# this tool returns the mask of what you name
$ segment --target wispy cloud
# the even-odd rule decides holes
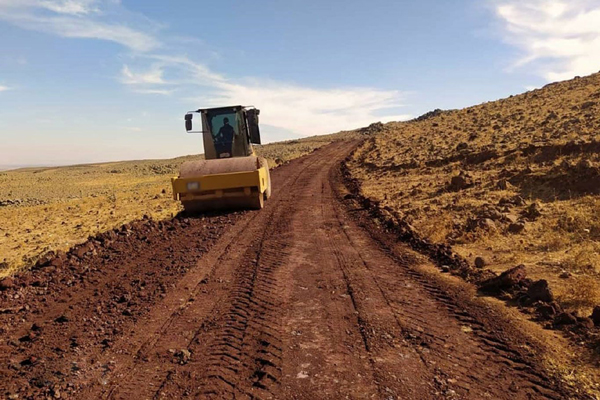
[[[600,0],[491,0],[496,14],[503,24],[503,36],[506,41],[520,49],[524,54],[513,66],[518,68],[530,64],[542,76],[549,81],[564,80],[579,75],[584,75],[596,72],[600,69]]]
[[[0,92],[2,92],[10,90],[10,88],[6,86],[0,85]]]
[[[113,17],[122,8],[118,0],[0,0],[0,19],[25,29],[49,33],[71,38],[81,38],[105,40],[115,42],[138,52],[144,52],[154,50],[160,47],[160,42],[151,32],[133,27],[127,22],[118,22],[118,18]]]
[[[136,93],[152,95],[169,95],[177,92],[180,98],[193,102],[195,107],[214,106],[232,104],[256,105],[262,108],[261,120],[264,124],[302,135],[326,133],[363,126],[378,120],[386,121],[409,118],[396,112],[382,117],[383,111],[402,107],[403,96],[399,91],[357,87],[335,88],[313,88],[298,84],[255,78],[229,77],[214,71],[207,65],[178,54],[175,50],[166,51],[170,38],[159,39],[160,24],[130,12],[117,0],[0,0],[0,20],[5,20],[22,28],[44,32],[64,37],[97,39],[114,42],[132,50],[131,62],[123,65],[118,80]],[[134,23],[136,19],[147,23]]]
[[[391,113],[381,116],[382,110],[402,108],[403,96],[399,91],[357,87],[323,89],[258,78],[245,78],[233,79],[213,71],[203,64],[194,62],[186,57],[177,57],[161,55],[145,55],[138,57],[153,64],[148,71],[134,74],[126,64],[122,71],[122,80],[126,80],[138,93],[161,94],[170,94],[175,91],[195,107],[208,107],[232,104],[253,105],[261,108],[261,123],[302,135],[311,135],[327,133],[364,126],[376,121],[387,121],[407,119],[411,116],[395,113]],[[159,85],[169,84],[172,89],[166,93]],[[202,93],[201,97],[194,93]]]
[[[163,71],[160,67],[156,65],[152,66],[150,70],[143,72],[132,72],[128,65],[124,65],[121,71],[121,81],[126,84],[131,85],[147,84],[152,85],[163,84],[167,83],[163,79]]]

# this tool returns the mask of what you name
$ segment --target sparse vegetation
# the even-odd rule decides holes
[[[30,168],[0,172],[0,277],[6,276],[34,262],[42,254],[51,250],[65,250],[97,233],[109,230],[147,215],[157,219],[169,218],[180,211],[180,205],[172,199],[170,178],[177,175],[180,164],[202,156],[188,156],[167,160],[150,160],[45,168]],[[340,139],[356,138],[358,134],[351,132],[342,132],[332,135],[318,136],[286,142],[276,143],[258,147],[257,152],[268,159],[272,167],[309,153],[324,145]]]
[[[549,85],[542,89],[461,110],[436,111],[406,123],[388,123],[356,153],[349,165],[352,173],[362,184],[363,194],[396,211],[420,233],[435,242],[450,244],[455,251],[473,263],[477,256],[487,259],[487,267],[498,273],[524,263],[531,279],[547,279],[564,305],[587,316],[593,306],[599,304],[600,270],[600,73],[591,76]]]

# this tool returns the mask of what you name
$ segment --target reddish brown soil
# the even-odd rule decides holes
[[[112,234],[107,234],[14,280],[0,294],[0,396],[17,398],[144,399],[201,398],[234,399],[563,399],[571,395],[547,376],[535,360],[536,349],[521,347],[519,335],[494,315],[475,306],[457,290],[428,279],[412,268],[412,257],[389,250],[388,244],[370,229],[363,212],[350,209],[340,199],[339,163],[357,144],[339,141],[278,169],[273,174],[274,194],[263,211],[189,218],[182,217],[166,222],[141,221]]]

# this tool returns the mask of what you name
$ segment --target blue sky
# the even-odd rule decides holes
[[[78,0],[0,0],[0,165],[50,165],[128,159],[171,157],[202,152],[200,137],[184,133],[183,116],[186,111],[202,107],[236,104],[254,105],[260,108],[264,140],[273,141],[356,128],[375,122],[410,118],[435,108],[458,108],[519,93],[546,83],[600,70],[600,0],[499,0],[407,1],[303,0],[242,2],[238,1]]]

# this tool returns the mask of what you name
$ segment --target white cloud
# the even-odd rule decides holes
[[[159,55],[145,55],[140,58],[151,60],[153,64],[147,72],[134,74],[126,64],[122,71],[122,80],[128,82],[138,93],[161,94],[170,94],[175,90],[195,107],[208,107],[239,104],[248,106],[253,105],[261,108],[261,123],[301,135],[311,135],[328,133],[365,126],[373,122],[408,119],[409,116],[396,113],[380,114],[387,109],[396,109],[402,106],[402,94],[398,91],[367,88],[340,88],[328,89],[312,88],[300,85],[262,79],[232,79],[211,70],[205,65],[194,62],[188,58]],[[159,84],[169,84],[173,89],[166,92]],[[204,94],[200,97],[194,94],[199,92]],[[165,74],[171,78],[164,80]]]
[[[585,75],[596,72],[600,69],[600,0],[492,0],[497,17],[503,22],[503,35],[505,40],[523,51],[523,56],[515,63],[514,67],[521,67],[527,64],[532,65],[539,75],[550,81],[570,79],[577,75]]]
[[[380,111],[401,106],[401,94],[396,91],[389,91],[365,88],[322,89],[310,88],[278,82],[258,80],[254,79],[247,82],[227,83],[216,86],[211,96],[201,99],[201,106],[215,106],[231,104],[254,105],[261,108],[261,123],[275,127],[285,129],[301,135],[312,135],[330,133],[365,126],[373,122],[407,119],[408,116],[396,114],[378,115]]]
[[[160,41],[153,35],[141,29],[137,29],[124,22],[113,22],[117,19],[103,13],[102,7],[110,8],[119,7],[119,1],[113,0],[0,0],[0,20],[4,20],[22,28],[49,33],[64,37],[75,38],[97,39],[115,42],[136,51],[143,52],[150,51],[160,47]]]
[[[0,92],[2,92],[10,90],[10,88],[6,86],[0,85]]]
[[[132,15],[116,0],[0,0],[0,20],[4,20],[26,29],[39,31],[65,37],[97,39],[114,42],[133,50],[132,61],[122,67],[119,80],[137,93],[156,95],[170,95],[176,91],[180,97],[190,99],[196,107],[205,107],[235,104],[254,105],[262,109],[261,122],[272,127],[302,135],[310,135],[327,133],[364,126],[376,121],[386,121],[404,119],[409,117],[395,112],[384,116],[382,111],[400,108],[402,96],[398,91],[367,88],[312,88],[297,84],[260,79],[233,79],[211,70],[206,64],[197,63],[185,56],[158,53],[162,43],[156,32],[159,25],[140,16],[147,24],[134,27]],[[203,94],[201,98],[196,97],[198,92]]]
[[[52,11],[59,13],[77,15],[96,13],[100,11],[95,5],[99,2],[96,0],[53,0],[55,1],[47,0],[38,1],[40,6]]]
[[[154,89],[137,89],[133,91],[137,92],[135,93],[146,94],[166,95],[170,95],[175,92],[174,90]]]
[[[132,72],[128,66],[124,65],[121,72],[122,76],[121,81],[126,84],[130,85],[145,84],[163,84],[167,83],[163,79],[163,71],[160,67],[156,65],[151,67],[151,69],[145,72],[140,72],[136,73]]]

